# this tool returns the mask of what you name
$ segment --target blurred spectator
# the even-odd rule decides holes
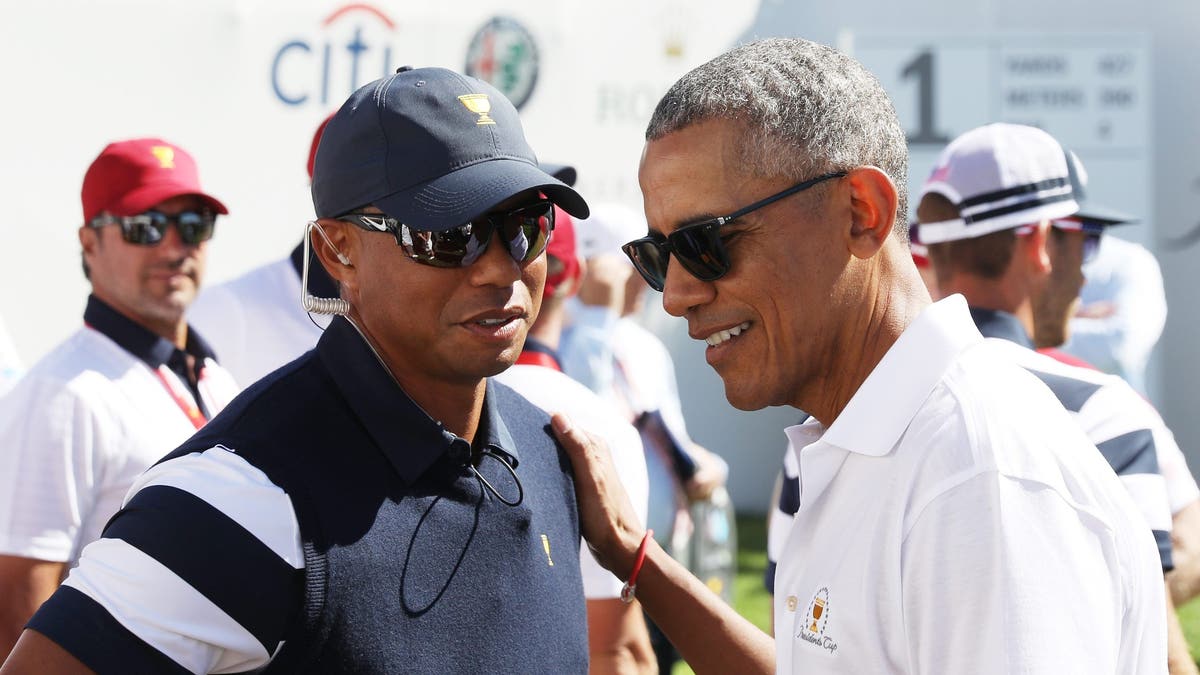
[[[1104,371],[1121,376],[1142,394],[1146,395],[1146,369],[1149,358],[1165,326],[1167,307],[1160,268],[1152,253],[1139,244],[1108,235],[1102,239],[1097,256],[1084,267],[1086,282],[1081,292],[1081,305],[1071,323],[1071,337],[1062,349]]]
[[[1166,486],[1157,458],[1176,443],[1154,408],[1121,379],[1056,357],[1054,349],[1065,341],[1083,282],[1082,266],[1093,254],[1108,227],[1132,220],[1086,201],[1086,174],[1081,161],[1043,130],[1021,125],[993,124],[966,132],[944,149],[935,172],[924,186],[918,208],[920,241],[927,245],[941,290],[964,295],[971,308],[971,315],[982,334],[1010,348],[1012,358],[1049,387],[1117,474],[1155,537],[1164,574],[1173,570],[1170,509]],[[1170,673],[1197,673],[1172,603],[1166,603]]]
[[[648,485],[641,440],[636,429],[620,417],[610,403],[562,372],[557,353],[564,323],[564,301],[577,292],[583,268],[576,252],[576,238],[573,222],[567,213],[556,207],[554,232],[547,249],[547,278],[540,310],[527,338],[522,353],[515,364],[495,378],[548,412],[566,412],[580,427],[605,440],[622,484],[644,524],[646,516]],[[647,673],[656,671],[654,656],[645,622],[639,605],[620,600],[622,582],[598,563],[582,543],[580,559],[587,605],[591,673]],[[568,178],[562,172],[554,171],[556,177]]]
[[[240,385],[246,386],[311,349],[329,322],[329,318],[310,315],[301,305],[301,277],[304,249],[300,242],[287,257],[256,268],[236,278],[208,288],[200,295],[190,313],[191,320],[210,340],[223,365],[229,370]],[[336,286],[320,264],[309,265],[308,289],[303,289],[318,297],[338,297]],[[311,179],[316,154],[322,134],[332,114],[317,127],[312,140],[307,166],[308,175]]]
[[[82,187],[83,223],[79,230],[84,272],[93,287],[83,316],[84,326],[35,364],[0,403],[0,571],[0,654],[8,654],[28,619],[59,584],[69,566],[74,566],[84,545],[98,538],[105,523],[117,512],[133,480],[168,450],[187,439],[237,393],[232,377],[217,365],[210,347],[184,319],[203,277],[208,239],[213,235],[217,214],[228,213],[224,205],[201,189],[194,159],[180,147],[158,139],[139,139],[109,144],[87,170]]]
[[[23,372],[23,366],[1,317],[0,320],[0,397],[12,387]]]
[[[620,205],[600,204],[578,228],[580,256],[585,260],[585,273],[576,301],[571,304],[571,323],[564,332],[561,350],[564,371],[616,405],[641,433],[650,485],[647,523],[660,545],[718,592],[732,593],[731,582],[721,570],[698,570],[698,566],[723,556],[697,554],[696,544],[720,547],[732,547],[734,526],[724,486],[729,470],[724,460],[689,438],[680,402],[672,359],[663,341],[636,321],[648,286],[621,250],[622,244],[645,235],[648,229],[643,215]],[[660,671],[668,672],[679,656],[667,640],[652,624],[651,632]],[[693,504],[700,505],[701,518],[692,517]],[[714,529],[713,536],[698,529]],[[706,508],[704,504],[711,501],[715,508]]]

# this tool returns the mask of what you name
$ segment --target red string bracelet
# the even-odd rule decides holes
[[[631,573],[628,579],[623,586],[620,593],[620,598],[622,602],[628,604],[633,602],[637,586],[637,579],[644,563],[648,541],[653,537],[653,529],[648,529],[644,535],[638,549],[634,565]]]

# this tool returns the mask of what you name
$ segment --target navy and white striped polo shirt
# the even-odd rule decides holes
[[[553,439],[546,414],[504,386],[489,382],[474,447],[433,421],[397,387],[350,323],[335,319],[314,350],[249,389],[197,435],[140,478],[100,539],[84,550],[80,565],[29,623],[98,672],[396,672],[584,672],[588,668],[586,614],[580,578],[578,520],[569,463]],[[497,456],[512,462],[525,496],[518,506],[504,505],[464,465],[473,454],[482,475],[509,501],[516,501],[519,486]]]

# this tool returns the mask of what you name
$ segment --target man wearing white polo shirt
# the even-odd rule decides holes
[[[941,154],[932,178],[924,186],[918,207],[919,235],[928,248],[940,289],[947,293],[961,293],[971,306],[971,315],[982,334],[1008,349],[1014,359],[1043,382],[1070,413],[1120,478],[1156,540],[1163,573],[1172,571],[1172,513],[1158,457],[1181,454],[1173,437],[1154,409],[1120,378],[1066,362],[1033,350],[1036,345],[1050,349],[1063,344],[1083,281],[1081,266],[1093,255],[1107,227],[1133,219],[1085,201],[1086,172],[1078,158],[1041,129],[1015,124],[990,124],[966,132],[951,142]],[[1035,197],[981,213],[980,208],[1022,188],[1067,178],[1073,199],[1069,201]],[[1197,673],[1169,596],[1166,592],[1170,673]],[[959,204],[975,204],[974,211]]]
[[[613,482],[604,450],[561,415],[553,423],[574,464],[583,530],[602,563],[636,588],[636,596],[692,666],[714,673],[1163,673],[1166,661],[1163,588],[1153,539],[1118,479],[1046,387],[978,333],[960,296],[932,304],[908,252],[906,212],[907,153],[904,133],[881,86],[860,64],[834,50],[799,39],[772,39],[743,45],[688,73],[666,93],[651,119],[639,173],[651,235],[624,246],[642,275],[663,294],[664,309],[687,319],[691,337],[707,342],[706,360],[723,379],[727,399],[740,410],[785,404],[810,413],[813,419],[786,430],[799,464],[799,505],[776,575],[775,641],[735,614],[644,535]],[[1048,196],[1071,200],[1069,184]],[[1018,201],[1042,196],[1032,191],[1013,196]]]
[[[83,224],[79,229],[84,271],[93,287],[83,315],[84,326],[39,361],[0,402],[0,544],[0,655],[7,655],[29,619],[114,514],[134,479],[170,448],[188,438],[238,392],[232,378],[217,365],[208,344],[188,326],[184,315],[203,277],[208,239],[213,235],[217,215],[228,213],[224,205],[201,189],[194,159],[181,148],[165,141],[146,138],[109,144],[88,169],[82,185]]]

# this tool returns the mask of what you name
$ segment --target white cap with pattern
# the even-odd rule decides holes
[[[953,140],[941,153],[933,171],[922,187],[921,198],[930,193],[941,194],[958,207],[960,217],[953,220],[920,224],[918,231],[919,242],[926,245],[976,237],[1041,221],[1062,218],[1074,214],[1078,209],[1069,175],[1067,155],[1060,143],[1045,131],[1030,126],[996,123],[973,129]]]

